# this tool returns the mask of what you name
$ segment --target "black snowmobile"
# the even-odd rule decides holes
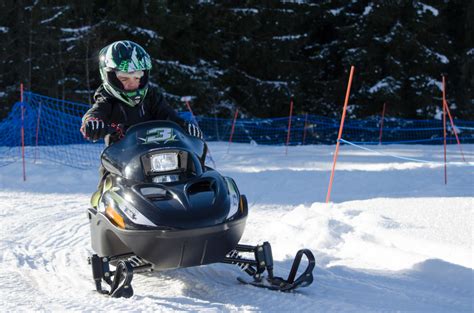
[[[274,276],[272,252],[268,242],[255,246],[239,244],[245,226],[248,210],[246,197],[240,193],[233,179],[221,176],[217,171],[205,165],[207,146],[203,140],[187,135],[177,124],[167,121],[151,121],[131,126],[122,140],[107,147],[101,155],[102,164],[109,173],[105,180],[97,206],[87,210],[90,223],[92,247],[95,253],[89,258],[97,291],[115,297],[130,297],[134,294],[131,285],[133,273],[152,270],[166,270],[215,263],[227,263],[237,265],[254,279],[237,278],[240,282],[275,290],[288,291],[312,284],[315,261],[312,251],[305,249],[298,251],[287,279]],[[306,269],[296,278],[303,255],[308,259]],[[106,290],[102,289],[102,281],[110,285]]]

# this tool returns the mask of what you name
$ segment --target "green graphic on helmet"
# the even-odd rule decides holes
[[[149,72],[152,67],[151,59],[147,52],[139,45],[131,41],[124,40],[115,42],[103,48],[99,54],[99,67],[103,85],[107,92],[116,98],[130,106],[134,106],[140,103],[146,96],[148,88]],[[118,79],[116,75],[117,71],[128,73],[132,73],[138,71],[143,71],[144,75],[140,79],[139,87],[135,90],[125,90],[123,85]]]
[[[120,65],[118,67],[119,70],[124,72],[128,72],[128,66],[129,62],[124,60],[125,61],[122,61]]]

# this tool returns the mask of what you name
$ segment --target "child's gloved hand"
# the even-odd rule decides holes
[[[203,134],[200,128],[196,125],[192,123],[188,122],[186,122],[185,129],[187,131],[189,135],[197,137],[201,139],[203,139]]]
[[[105,136],[107,132],[106,131],[107,129],[105,124],[101,119],[90,117],[85,120],[82,125],[80,130],[84,137],[85,138],[92,141],[96,141]]]

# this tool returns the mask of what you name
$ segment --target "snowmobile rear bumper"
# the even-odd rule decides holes
[[[160,270],[195,266],[219,262],[223,260],[228,253],[236,247],[244,231],[246,220],[246,215],[235,220],[213,226],[195,229],[137,230],[130,230],[118,228],[104,215],[93,209],[89,209],[88,214],[90,222],[92,245],[93,250],[100,256],[110,256],[133,253],[152,264],[155,270]]]

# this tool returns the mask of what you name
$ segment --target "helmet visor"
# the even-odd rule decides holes
[[[137,78],[139,79],[144,76],[144,72],[143,70],[139,70],[139,71],[130,72],[117,71],[115,72],[118,79],[125,78],[133,78],[131,79]]]
[[[109,70],[107,72],[107,79],[109,84],[115,89],[121,92],[129,92],[134,91],[145,88],[148,84],[149,70],[142,70],[129,73],[121,71]],[[138,87],[132,90],[126,89],[124,85],[119,79],[135,79],[140,78]]]

